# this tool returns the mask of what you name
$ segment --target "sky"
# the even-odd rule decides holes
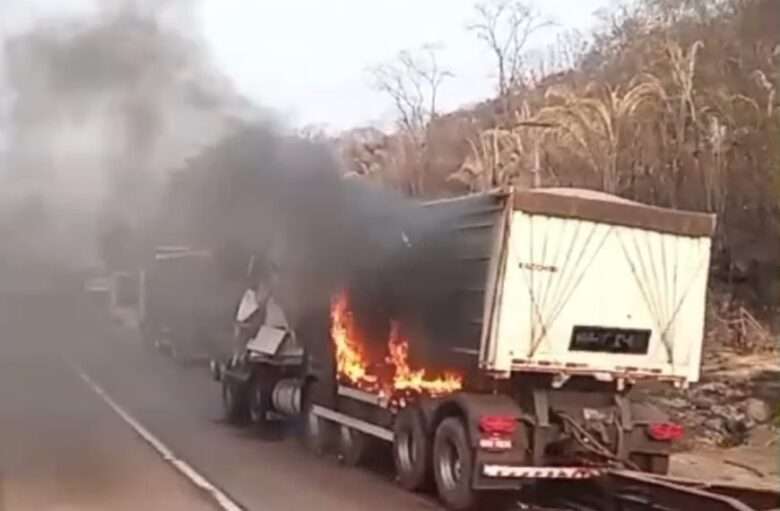
[[[395,116],[389,99],[371,88],[367,68],[393,58],[400,50],[417,48],[429,42],[442,45],[438,60],[455,75],[443,84],[440,91],[440,106],[443,111],[478,102],[495,95],[495,65],[486,47],[465,27],[474,17],[474,0],[284,0],[199,0],[194,15],[202,37],[217,66],[233,81],[240,92],[249,98],[277,111],[293,125],[316,125],[338,130],[367,125],[386,125]],[[20,31],[33,19],[63,14],[70,15],[93,12],[101,0],[0,0],[0,33]],[[573,27],[586,31],[595,24],[594,11],[609,4],[610,0],[536,0],[537,7],[556,21],[557,27],[535,37],[531,45],[540,48],[553,42],[558,31]]]

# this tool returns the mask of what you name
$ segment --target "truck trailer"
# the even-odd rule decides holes
[[[633,397],[644,382],[662,382],[682,388],[699,379],[711,241],[716,221],[712,215],[659,208],[585,189],[500,190],[423,204],[422,209],[436,224],[436,231],[415,236],[399,232],[398,262],[433,235],[448,261],[440,276],[444,294],[419,304],[408,298],[418,286],[437,285],[415,269],[418,259],[410,256],[402,263],[393,319],[379,342],[360,331],[356,286],[336,291],[322,314],[285,314],[289,300],[272,300],[256,300],[251,289],[244,297],[238,329],[248,339],[244,352],[230,364],[212,360],[212,375],[222,383],[226,413],[236,421],[266,422],[281,417],[300,417],[305,444],[316,453],[335,445],[344,463],[358,464],[377,439],[391,444],[398,482],[410,491],[434,489],[448,509],[473,509],[485,497],[510,495],[541,479],[589,479],[616,467],[662,474],[668,471],[671,444],[685,433],[659,410]],[[371,356],[377,346],[384,346],[384,356]],[[425,309],[414,319],[414,309]]]
[[[184,246],[157,245],[139,273],[139,302],[140,330],[145,345],[170,353],[175,361],[184,364],[200,360],[207,361],[228,348],[232,329],[232,309],[236,288],[223,278],[211,251]]]

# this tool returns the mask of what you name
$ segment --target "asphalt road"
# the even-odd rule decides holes
[[[392,483],[388,452],[380,452],[373,468],[349,468],[338,465],[337,460],[314,458],[301,447],[287,428],[259,431],[231,427],[222,421],[218,385],[210,380],[205,367],[183,368],[157,353],[146,351],[133,333],[110,322],[103,310],[75,297],[0,297],[0,511],[32,510],[219,509],[211,495],[195,485],[133,430],[127,422],[128,417],[169,449],[169,456],[182,461],[243,509],[270,511],[304,510],[375,511],[439,509],[433,499],[405,492]],[[92,381],[127,416],[123,419],[88,382]]]

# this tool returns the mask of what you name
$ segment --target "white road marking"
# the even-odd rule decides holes
[[[244,511],[243,507],[238,504],[213,484],[186,462],[176,456],[173,451],[169,448],[119,405],[87,374],[79,367],[72,363],[68,363],[79,376],[104,402],[110,406],[117,415],[126,423],[168,463],[170,464],[198,488],[205,491],[223,511]]]

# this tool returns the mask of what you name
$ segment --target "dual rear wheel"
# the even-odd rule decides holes
[[[433,448],[433,472],[438,495],[449,509],[460,510],[467,510],[476,508],[478,495],[472,486],[472,479],[474,464],[474,453],[468,438],[464,423],[459,417],[449,417],[442,421],[436,431]]]
[[[354,428],[344,425],[331,422],[317,414],[315,406],[308,397],[304,397],[304,402],[302,414],[303,440],[304,446],[311,452],[319,456],[324,454],[335,445],[340,462],[348,466],[356,466],[363,462],[371,440],[366,434]]]
[[[264,371],[255,371],[251,378],[245,382],[221,373],[223,411],[227,421],[237,425],[245,425],[249,423],[261,427],[267,425],[269,421],[269,413],[272,409],[272,393],[274,382],[272,375]]]
[[[469,440],[465,424],[460,417],[446,417],[438,426],[432,440],[426,432],[419,412],[413,409],[405,409],[400,412],[396,419],[394,428],[393,457],[399,484],[409,491],[429,491],[435,487],[437,494],[448,509],[463,511],[474,509],[482,502],[482,495],[472,487],[474,464],[474,452]],[[322,455],[335,445],[341,462],[348,466],[360,465],[370,447],[370,438],[363,432],[342,424],[337,425],[317,414],[309,392],[304,397],[302,412],[302,438],[305,448],[316,455]],[[233,423],[262,422],[270,398],[261,385],[254,382],[243,389],[237,384],[223,381],[223,401],[228,419]]]
[[[230,380],[223,377],[221,382],[222,386],[222,400],[225,419],[230,423],[236,425],[242,425],[246,423],[249,417],[247,404],[248,402],[245,386]]]
[[[427,434],[420,413],[412,409],[405,409],[396,418],[393,449],[394,460],[399,484],[406,489],[412,491],[427,491],[435,488],[439,497],[449,510],[466,510],[475,509],[479,504],[483,496],[472,487],[474,463],[474,452],[468,437],[466,426],[460,417],[448,417],[441,422],[432,438]]]

